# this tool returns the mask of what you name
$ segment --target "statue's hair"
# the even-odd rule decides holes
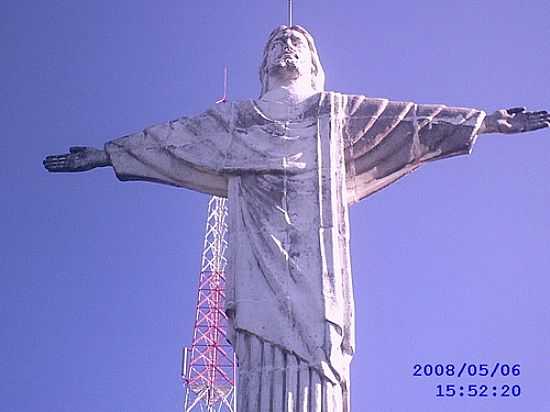
[[[324,73],[315,44],[314,40],[310,33],[304,28],[298,25],[294,25],[290,27],[282,25],[272,31],[264,48],[263,58],[260,66],[259,73],[261,85],[261,92],[260,96],[263,96],[268,90],[267,59],[271,44],[274,38],[283,31],[288,29],[298,31],[306,38],[312,57],[312,87],[314,90],[319,92],[324,90],[325,82],[325,77]]]

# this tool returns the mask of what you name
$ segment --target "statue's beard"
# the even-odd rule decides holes
[[[272,75],[279,77],[297,79],[302,74],[296,58],[287,55],[280,58],[272,67],[270,71]]]

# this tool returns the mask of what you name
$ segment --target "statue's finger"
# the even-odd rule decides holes
[[[44,164],[45,168],[49,171],[58,171],[62,170],[65,166],[64,165],[56,164]]]
[[[65,160],[49,160],[47,161],[46,162],[46,163],[53,164],[65,164],[68,162]]]
[[[54,160],[61,159],[65,159],[69,156],[66,154],[64,155],[51,155],[46,157],[46,160]]]
[[[550,116],[548,113],[544,112],[528,112],[530,113],[526,113],[528,118],[531,119],[544,119]]]
[[[529,122],[545,122],[550,121],[550,117],[546,116],[531,116],[533,117],[528,117],[527,120]]]
[[[506,109],[507,113],[512,115],[521,113],[526,111],[526,108],[524,107],[513,107],[515,108]]]
[[[66,163],[67,159],[65,158],[46,158],[44,161],[44,163]]]
[[[536,125],[532,127],[525,131],[532,131],[541,129],[546,128],[550,126],[550,124],[546,123],[540,123]]]
[[[65,172],[69,172],[70,170],[66,168],[62,167],[58,168],[48,168],[46,169],[50,172],[58,173]]]
[[[86,148],[87,147],[79,146],[72,146],[74,147],[70,147],[69,150],[71,154],[76,153],[83,152]]]
[[[44,164],[48,164],[53,165],[61,164],[62,165],[67,164],[67,159],[46,159],[45,161],[44,159]]]
[[[527,129],[530,130],[536,130],[542,128],[550,127],[550,121],[538,121],[536,122],[529,122],[527,126]]]
[[[53,165],[50,164],[48,165],[43,166],[48,170],[52,171],[63,170],[67,169],[67,166],[63,164],[59,164]]]
[[[45,165],[48,171],[55,172],[69,172],[73,170],[65,163],[57,163],[55,164],[51,164]]]
[[[65,163],[67,162],[67,158],[57,158],[52,159],[46,159],[45,161],[52,164],[57,163]]]

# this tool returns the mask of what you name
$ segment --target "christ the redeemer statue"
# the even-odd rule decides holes
[[[119,180],[143,180],[173,185],[229,198],[230,255],[227,286],[226,311],[230,324],[229,337],[239,360],[238,412],[274,411],[333,412],[349,411],[349,367],[354,351],[354,308],[349,249],[348,207],[393,182],[429,161],[469,153],[478,135],[484,133],[520,133],[550,126],[550,116],[546,111],[528,112],[521,108],[503,110],[487,115],[481,110],[393,101],[324,91],[324,73],[311,35],[300,26],[281,26],[272,32],[266,45],[260,71],[262,89],[260,99],[218,104],[199,116],[174,120],[106,143],[103,150],[86,147],[73,147],[68,154],[47,157],[43,163],[50,172],[76,172],[112,165]]]

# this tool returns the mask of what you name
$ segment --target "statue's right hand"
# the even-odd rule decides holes
[[[84,147],[78,146],[69,148],[69,153],[60,155],[53,155],[47,156],[43,162],[44,167],[50,172],[80,172],[90,170],[94,168],[110,165],[110,162],[107,154],[105,151],[90,147]]]

